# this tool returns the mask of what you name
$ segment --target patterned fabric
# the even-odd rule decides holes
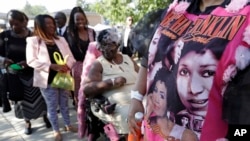
[[[81,77],[83,65],[83,63],[79,61],[77,61],[74,66],[72,70],[72,75],[74,79],[75,83],[74,97],[78,98],[78,93],[80,86],[81,81]],[[78,101],[77,102],[78,104]]]
[[[42,96],[40,91],[39,88],[36,87],[24,86],[24,100],[18,102],[17,104],[20,104],[21,106],[22,113],[24,118],[29,120],[31,119],[35,119],[44,115],[47,114],[46,104],[43,97]]]
[[[59,131],[58,117],[57,112],[57,108],[59,104],[59,106],[60,112],[62,116],[64,121],[64,125],[66,126],[70,125],[70,119],[69,112],[68,101],[69,91],[61,89],[53,88],[50,86],[47,87],[49,88],[40,88],[42,94],[44,98],[47,105],[48,117],[49,120],[51,124],[54,131]]]

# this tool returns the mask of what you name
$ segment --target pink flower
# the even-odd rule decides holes
[[[227,82],[231,81],[232,78],[234,78],[237,72],[236,66],[232,64],[233,65],[229,65],[225,71],[223,75],[223,80],[225,83],[229,83]]]
[[[172,10],[178,3],[178,0],[175,0],[169,5],[168,12]]]
[[[221,93],[222,97],[223,96],[227,87],[227,85],[223,85]]]
[[[244,46],[240,46],[236,49],[235,58],[235,63],[238,69],[242,70],[247,67],[250,63],[250,49]]]
[[[243,40],[244,41],[249,45],[250,45],[250,26],[248,26],[247,28],[246,26],[245,32],[243,34],[244,37]]]
[[[216,139],[216,141],[230,141],[228,139],[224,138],[218,138],[220,139]]]

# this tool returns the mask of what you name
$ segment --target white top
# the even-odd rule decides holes
[[[126,27],[124,35],[124,47],[127,47],[129,34],[130,34],[131,28],[127,27]]]
[[[130,103],[131,101],[130,96],[130,92],[133,87],[137,77],[137,72],[135,71],[134,64],[130,58],[126,55],[123,55],[123,62],[120,64],[113,64],[109,62],[102,56],[101,56],[97,59],[101,64],[103,68],[102,80],[112,79],[113,78],[120,76],[122,76],[126,78],[126,82],[124,86],[106,91],[102,94],[105,97],[109,100],[111,104],[116,103],[116,105],[114,113],[109,115],[104,113],[100,109],[97,113],[95,110],[95,106],[91,104],[91,109],[94,115],[98,117],[100,119],[106,122],[111,122],[116,130],[118,134],[128,134],[129,132],[127,121],[126,121],[129,110]]]

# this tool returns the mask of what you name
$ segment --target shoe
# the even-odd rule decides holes
[[[71,126],[66,127],[65,125],[65,131],[69,131],[74,133],[78,132],[78,128],[74,127],[70,125]]]
[[[11,108],[9,107],[3,107],[3,113],[7,113],[7,112],[11,111]]]
[[[54,132],[55,141],[62,141],[63,140],[62,137],[61,133],[58,131],[56,132]]]
[[[32,133],[31,124],[30,122],[26,122],[26,123],[25,127],[24,132],[26,135],[30,135]]]
[[[46,115],[44,116],[43,117],[43,118],[46,128],[51,128],[51,124]]]
[[[11,111],[11,107],[9,101],[4,101],[2,104],[3,109],[2,107],[3,111],[3,113],[7,113],[7,112]],[[0,99],[1,101],[1,97]]]

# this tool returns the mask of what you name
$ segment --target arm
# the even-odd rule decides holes
[[[101,63],[100,65],[99,61],[95,61],[88,74],[86,77],[85,82],[84,89],[83,91],[87,98],[88,97],[92,98],[94,97],[101,94],[106,91],[111,89],[116,88],[123,86],[126,82],[126,80],[125,78],[120,76],[121,77],[116,77],[113,79],[102,80],[102,73],[103,69]]]
[[[43,62],[40,60],[39,60],[38,56],[41,50],[41,43],[38,43],[38,39],[33,37],[29,37],[25,40],[27,41],[26,50],[26,57],[27,65],[37,70],[42,71],[49,72],[49,70],[51,63],[49,62]],[[40,53],[44,53],[46,52],[42,52]]]
[[[62,40],[64,47],[65,51],[66,49],[67,54],[65,55],[68,55],[67,62],[67,66],[71,69],[74,65],[75,61],[76,62],[74,57],[70,49],[69,45],[64,37],[60,37],[61,41]]]
[[[138,62],[135,62],[131,57],[131,59],[134,64],[135,72],[136,70],[137,74],[140,68],[137,63]]]
[[[192,130],[186,129],[185,129],[182,136],[182,141],[198,141],[199,140],[197,136]]]
[[[86,76],[84,81],[85,85],[83,91],[86,96],[87,97],[91,97],[91,98],[96,96],[107,90],[112,88],[113,87],[113,83],[112,80],[107,79],[109,80],[102,81],[102,71],[103,69],[101,64],[97,61],[96,60],[90,69],[88,75]]]
[[[143,112],[144,114],[144,108],[142,103],[143,102],[136,99],[132,98],[130,108],[128,114],[129,112],[128,119],[128,124],[130,132],[136,135],[135,129],[139,129],[141,128],[137,126],[134,116],[136,112]],[[135,91],[137,91],[144,96],[146,93],[146,88],[147,74],[147,70],[146,68],[142,66],[139,71],[138,76],[138,78],[135,84],[134,92]]]

